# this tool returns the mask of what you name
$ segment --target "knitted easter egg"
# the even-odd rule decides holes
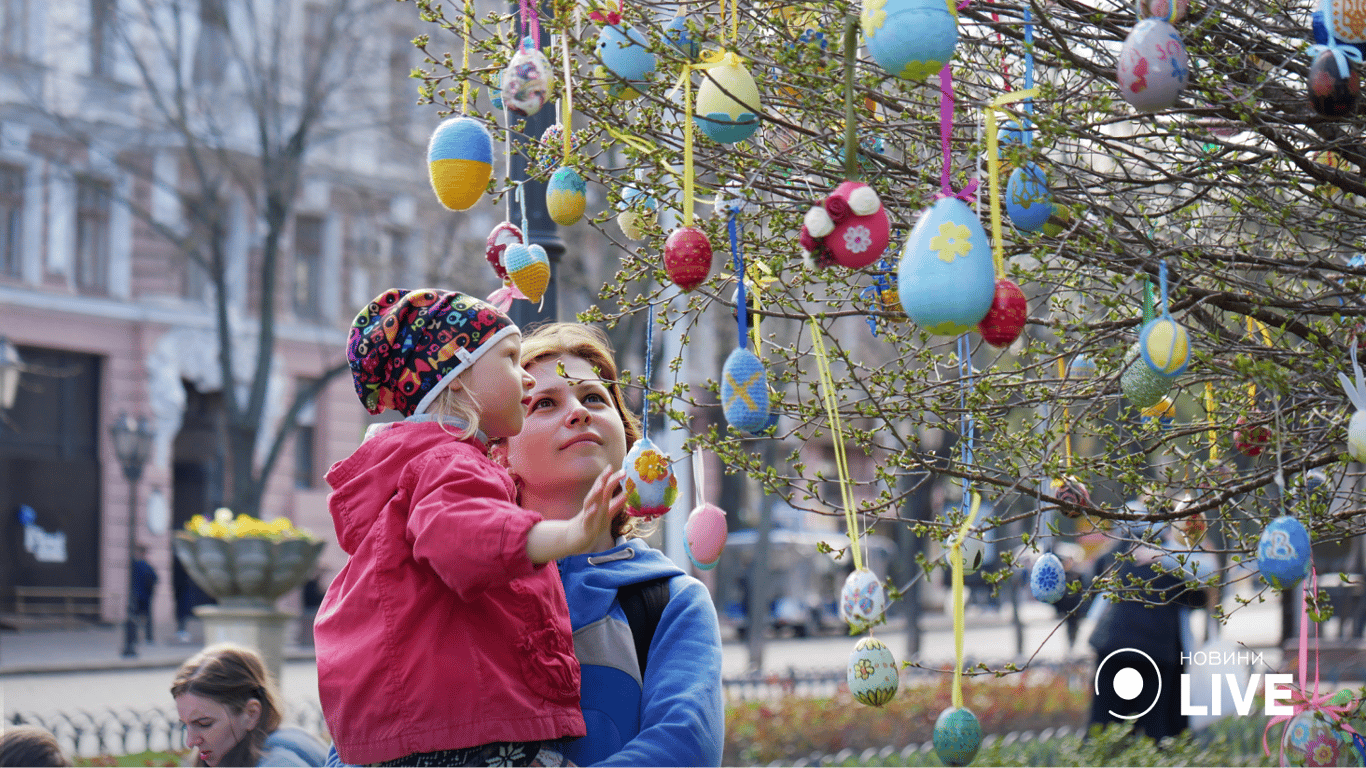
[[[1007,213],[1012,223],[1017,229],[1027,232],[1036,232],[1041,230],[1052,214],[1054,207],[1050,192],[1046,185],[1046,178],[1041,168],[1035,163],[1028,163],[1024,166],[1013,170],[1008,179],[1006,187],[1005,204]]]
[[[649,42],[644,35],[630,25],[610,24],[600,31],[597,44],[598,54],[610,79],[607,86],[609,94],[620,99],[630,100],[640,96],[647,83],[647,76],[654,72],[656,64],[655,56],[648,49]]]
[[[958,41],[957,10],[953,0],[862,0],[861,27],[868,52],[880,67],[893,76],[908,80],[919,81],[938,73],[952,58]]]
[[[851,572],[844,583],[839,604],[839,616],[856,632],[860,632],[882,621],[887,605],[887,599],[883,587],[873,572],[866,568],[861,568]]]
[[[1350,419],[1347,432],[1347,438],[1348,452],[1352,459],[1359,462],[1366,462],[1366,411],[1357,411]]]
[[[1030,587],[1032,595],[1039,601],[1051,604],[1058,602],[1065,594],[1067,590],[1067,585],[1065,573],[1061,560],[1051,552],[1047,552],[1038,557],[1033,564],[1030,575]]]
[[[575,169],[565,166],[558,169],[549,180],[546,190],[546,206],[551,219],[561,226],[568,226],[578,222],[583,215],[586,207],[586,187],[584,179]]]
[[[666,239],[664,251],[664,260],[665,268],[670,280],[685,291],[690,291],[707,279],[711,269],[713,257],[711,244],[702,230],[696,227],[683,226],[676,229]]]
[[[656,219],[657,200],[635,188],[629,187],[623,190],[618,214],[616,220],[624,236],[633,240],[640,240],[646,237],[648,223]]]
[[[1069,363],[1067,369],[1067,377],[1071,379],[1078,379],[1082,380],[1089,379],[1095,376],[1097,372],[1097,367],[1094,361],[1085,355],[1077,355]]]
[[[524,243],[525,239],[519,227],[508,221],[504,221],[493,228],[487,238],[486,243],[486,259],[491,265],[500,279],[509,280],[508,272],[503,263],[503,256],[508,245]]]
[[[1264,421],[1264,415],[1258,410],[1254,409],[1246,416],[1241,416],[1237,419],[1233,439],[1235,449],[1244,455],[1251,457],[1259,456],[1269,444],[1272,437],[1271,429],[1263,423],[1255,423]]]
[[[855,646],[849,659],[847,670],[847,682],[851,695],[860,702],[868,706],[880,707],[890,702],[895,695],[899,686],[898,666],[892,652],[883,642],[872,637],[863,637]]]
[[[710,570],[715,567],[724,548],[727,538],[726,514],[722,509],[712,503],[704,503],[693,510],[690,514],[685,527],[685,550],[692,564],[700,570]]]
[[[936,719],[931,738],[937,755],[944,766],[965,766],[970,764],[976,756],[982,741],[981,727],[977,718],[969,709],[949,707],[943,710]]]
[[[449,118],[439,124],[430,139],[428,150],[429,174],[432,187],[440,203],[449,210],[462,211],[473,207],[483,195],[492,176],[492,160],[493,154],[492,137],[481,122],[467,117]]]
[[[1168,378],[1177,376],[1185,371],[1189,358],[1189,336],[1186,330],[1169,316],[1161,316],[1150,321],[1140,330],[1139,347],[1144,360],[1154,373]]]
[[[1338,41],[1350,43],[1366,43],[1366,0],[1333,0],[1329,5],[1332,11],[1332,23],[1334,35]]]
[[[700,54],[701,46],[698,35],[691,33],[688,28],[689,17],[679,15],[671,19],[665,28],[664,35],[666,40],[677,49],[682,56],[689,61],[695,61]]]
[[[1140,411],[1140,423],[1147,424],[1155,418],[1158,422],[1159,426],[1164,429],[1169,428],[1174,422],[1176,412],[1173,399],[1169,395],[1164,397],[1157,403]]]
[[[800,237],[801,245],[821,263],[825,254],[840,264],[850,268],[861,268],[875,262],[885,251],[890,235],[889,219],[876,192],[869,186],[860,182],[844,181],[821,204],[810,209],[805,217]]]
[[[673,472],[669,458],[646,437],[636,442],[623,461],[623,468],[626,474],[622,481],[624,491],[626,495],[626,509],[629,515],[649,519],[654,519],[668,512],[677,496],[677,479]]]
[[[539,302],[545,293],[550,281],[551,271],[547,254],[543,247],[537,244],[527,245],[517,243],[506,246],[503,254],[503,264],[511,280],[527,299],[534,303]]]
[[[1290,516],[1280,516],[1269,523],[1262,533],[1257,547],[1257,564],[1263,578],[1275,588],[1290,589],[1309,573],[1311,549],[1308,533],[1300,521]]]
[[[1150,366],[1140,360],[1139,344],[1134,344],[1125,355],[1121,377],[1121,387],[1125,397],[1135,406],[1141,409],[1149,407],[1160,401],[1170,388],[1172,380],[1155,372]]]
[[[748,434],[759,434],[768,423],[770,412],[767,371],[756,355],[743,347],[738,347],[730,353],[724,365],[720,390],[721,401],[727,422],[738,430]]]
[[[550,100],[553,83],[553,68],[546,57],[532,42],[530,37],[524,39],[521,47],[512,57],[501,76],[502,94],[505,105],[516,115],[524,117],[534,115]]]
[[[1027,320],[1027,306],[1025,297],[1021,289],[1013,282],[1005,278],[997,279],[992,305],[987,314],[978,325],[978,329],[984,341],[996,347],[1007,347],[1019,337]]]
[[[1139,0],[1139,18],[1156,17],[1166,19],[1171,9],[1171,0]],[[1188,10],[1189,0],[1175,0],[1176,14],[1173,23],[1178,23],[1184,20]]]
[[[1117,76],[1122,97],[1136,109],[1142,112],[1154,112],[1172,107],[1187,84],[1190,75],[1188,54],[1177,30],[1163,19],[1148,18],[1137,24],[1125,40],[1120,53]]]
[[[1068,476],[1052,480],[1050,486],[1050,495],[1063,502],[1073,505],[1089,507],[1093,506],[1087,487],[1075,477]],[[1061,506],[1057,509],[1063,516],[1074,519],[1078,518],[1084,513],[1078,509]]]
[[[996,281],[990,244],[976,214],[961,200],[950,197],[941,199],[923,212],[908,237],[898,267],[898,293],[903,308],[909,318],[929,332],[940,335],[955,336],[971,330],[986,316],[994,300]]]
[[[760,95],[753,78],[733,54],[727,54],[730,58],[724,63],[702,70],[703,76],[696,97],[696,125],[710,138],[718,143],[729,144],[741,141],[751,136],[759,127]]]
[[[494,109],[501,110],[505,107],[502,97],[501,85],[502,77],[502,72],[500,71],[494,74],[493,82],[488,87],[490,101]]]
[[[1352,744],[1348,733],[1326,719],[1317,711],[1310,709],[1295,714],[1285,725],[1281,740],[1282,752],[1280,766],[1360,766],[1356,750]]]
[[[1307,86],[1309,103],[1317,113],[1326,117],[1342,117],[1351,115],[1355,111],[1360,98],[1360,78],[1358,72],[1344,56],[1340,66],[1332,50],[1323,50],[1313,61],[1308,71]]]
[[[527,174],[539,180],[545,180],[559,167],[564,154],[564,132],[561,123],[552,123],[543,131],[539,140],[539,145],[535,149],[535,159],[528,161]],[[577,138],[571,130],[570,139],[570,152],[577,148]]]

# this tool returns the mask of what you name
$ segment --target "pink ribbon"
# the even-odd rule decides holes
[[[941,176],[941,191],[936,195],[936,199],[955,197],[969,203],[973,201],[975,191],[979,183],[978,179],[973,179],[961,190],[955,193],[950,185],[951,169],[951,159],[950,144],[955,104],[950,63],[945,64],[939,73],[941,88],[941,105],[940,109],[941,129],[941,146],[943,158],[943,166]],[[966,0],[958,6],[962,8],[967,4]]]
[[[540,49],[539,20],[537,9],[528,3],[528,0],[520,0],[520,7],[524,37],[527,33],[529,28],[534,47]]]
[[[1317,594],[1317,571],[1311,565],[1309,585],[1302,595],[1298,657],[1299,686],[1292,688],[1291,696],[1286,703],[1293,708],[1293,715],[1275,715],[1265,727],[1263,735],[1264,756],[1270,756],[1267,738],[1273,726],[1283,722],[1289,727],[1288,721],[1307,710],[1321,713],[1332,723],[1353,734],[1357,733],[1350,724],[1340,722],[1342,715],[1355,709],[1357,703],[1349,698],[1348,702],[1343,704],[1330,703],[1337,697],[1319,693],[1320,671],[1317,641],[1317,627],[1315,628],[1314,675],[1311,694],[1307,682],[1309,632],[1308,589]],[[1284,765],[1284,740],[1282,737],[1278,761]]]
[[[504,282],[503,287],[496,290],[489,295],[486,299],[488,303],[492,304],[502,312],[507,313],[515,299],[529,300],[510,280]]]

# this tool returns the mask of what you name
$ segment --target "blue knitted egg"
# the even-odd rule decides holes
[[[748,434],[759,434],[769,422],[770,408],[767,372],[761,361],[751,352],[744,348],[736,348],[728,357],[723,367],[721,387],[721,400],[727,422],[738,430]]]
[[[1031,592],[1037,600],[1051,604],[1055,603],[1063,597],[1067,590],[1066,576],[1061,560],[1054,554],[1050,552],[1043,554],[1035,560],[1031,570],[1030,579]]]
[[[952,58],[958,41],[957,12],[954,0],[862,0],[861,24],[867,49],[872,58],[889,74],[907,80],[919,81],[937,74]]]
[[[943,710],[937,718],[933,729],[932,738],[935,751],[941,762],[946,766],[965,766],[970,764],[976,756],[982,741],[981,727],[977,717],[969,709],[949,707]]]
[[[586,184],[581,175],[573,168],[563,165],[551,176],[546,189],[546,206],[551,219],[561,226],[568,226],[578,222],[582,217],[586,208]]]
[[[1029,163],[1024,166],[1013,170],[1008,179],[1006,187],[1005,205],[1008,216],[1017,229],[1027,232],[1036,232],[1041,230],[1052,214],[1054,208],[1043,170],[1036,163]]]
[[[1290,516],[1281,516],[1272,521],[1264,530],[1259,540],[1257,552],[1257,564],[1264,579],[1277,589],[1291,589],[1309,573],[1311,548],[1308,533],[1300,521]]]

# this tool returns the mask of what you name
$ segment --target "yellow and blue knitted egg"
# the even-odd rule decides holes
[[[911,320],[933,334],[955,336],[973,330],[990,311],[995,296],[996,280],[990,244],[976,214],[961,200],[950,197],[941,199],[922,213],[907,239],[899,262],[897,287],[899,299],[906,314]]]
[[[868,706],[881,707],[893,699],[899,686],[899,669],[891,650],[883,642],[872,637],[863,637],[855,646],[848,661],[846,678],[851,695],[860,702]]]
[[[970,764],[976,756],[982,741],[981,727],[977,717],[969,709],[949,707],[943,710],[936,720],[932,734],[932,739],[936,753],[944,766],[965,766]]]
[[[1043,170],[1036,163],[1028,163],[1024,166],[1014,169],[1009,176],[1006,187],[1005,205],[1008,216],[1017,229],[1027,232],[1036,232],[1042,229],[1052,214],[1054,207]]]
[[[654,72],[656,64],[655,55],[648,50],[649,43],[643,34],[631,26],[611,24],[603,27],[599,34],[597,48],[604,71],[597,74],[608,79],[607,89],[609,94],[619,99],[628,100],[638,98],[648,83],[648,76]]]
[[[952,58],[958,41],[957,12],[954,0],[862,0],[861,24],[866,47],[872,58],[889,74],[906,80],[919,81],[937,74]]]
[[[1148,322],[1140,331],[1139,347],[1144,361],[1153,372],[1167,378],[1178,376],[1186,370],[1189,357],[1189,336],[1186,330],[1172,318],[1164,315]]]
[[[493,143],[491,135],[481,122],[467,117],[457,117],[444,120],[432,134],[428,149],[429,174],[431,185],[440,203],[449,210],[464,211],[475,205],[483,195],[492,176]]]
[[[551,271],[547,253],[540,244],[525,245],[518,242],[506,246],[503,255],[503,264],[513,284],[533,303],[539,302],[545,293],[550,281]]]
[[[749,138],[759,127],[760,96],[753,77],[743,66],[729,61],[703,70],[703,77],[696,96],[696,124],[703,133],[718,143],[730,144]]]
[[[1267,525],[1260,537],[1257,550],[1257,565],[1262,576],[1269,584],[1278,589],[1290,589],[1309,573],[1311,548],[1309,536],[1302,523],[1294,517],[1286,515],[1277,518]]]
[[[667,513],[677,497],[677,479],[672,469],[669,457],[657,448],[649,438],[642,438],[636,442],[623,460],[624,477],[621,483],[626,496],[625,508],[629,515],[649,519],[654,519]]]
[[[740,346],[731,352],[723,367],[721,386],[721,401],[727,422],[739,431],[752,435],[758,434],[767,426],[770,416],[770,407],[767,370],[755,354]]]
[[[546,189],[546,203],[549,216],[559,225],[568,226],[578,222],[585,212],[586,206],[586,184],[581,175],[573,168],[563,165],[551,176]]]
[[[1030,580],[1030,587],[1032,595],[1039,601],[1051,604],[1056,603],[1063,597],[1067,590],[1066,574],[1061,561],[1054,553],[1046,552],[1036,559],[1031,569]]]

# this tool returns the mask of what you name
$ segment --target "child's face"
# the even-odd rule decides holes
[[[535,378],[520,366],[521,335],[513,334],[498,341],[495,346],[479,357],[469,369],[459,377],[478,405],[481,430],[490,438],[510,437],[519,433],[522,428],[530,391],[535,385]]]

